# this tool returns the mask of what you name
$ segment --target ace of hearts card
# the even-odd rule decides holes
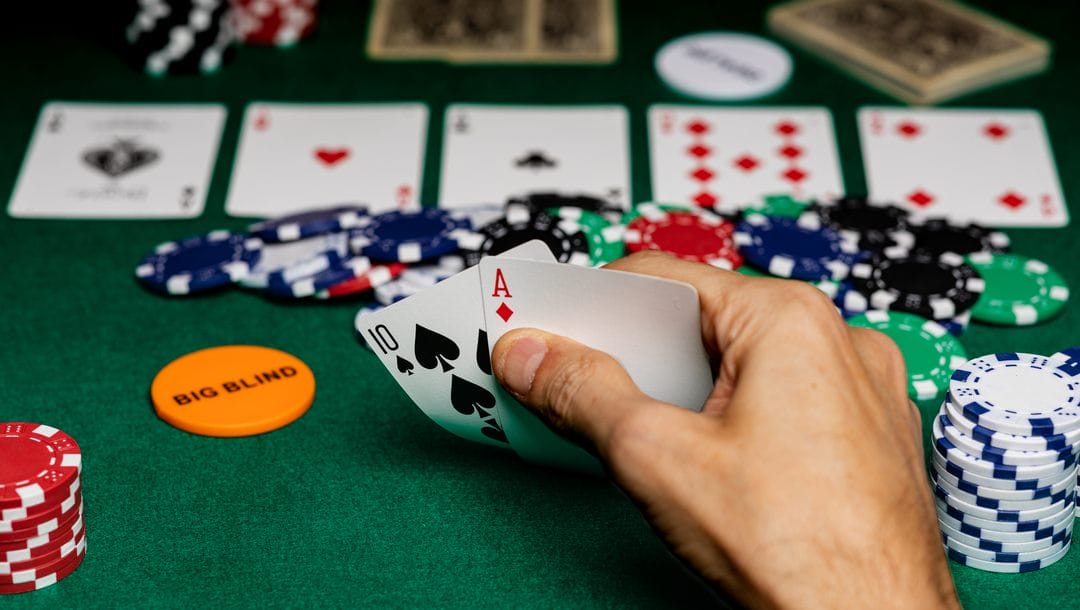
[[[123,218],[191,218],[199,216],[203,211],[226,114],[224,106],[213,104],[124,104],[54,101],[43,105],[8,208],[10,216],[28,218],[118,219]]]
[[[226,207],[229,215],[247,217],[273,217],[331,204],[362,203],[372,212],[419,208],[419,187],[422,176],[428,113],[426,106],[416,103],[375,104],[310,104],[253,102],[246,109]]]

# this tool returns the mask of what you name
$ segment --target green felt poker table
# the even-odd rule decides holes
[[[630,111],[634,199],[649,198],[645,111],[654,102],[687,102],[658,81],[652,67],[654,51],[667,40],[705,28],[763,33],[764,4],[719,2],[623,3],[619,14],[620,55],[613,66],[453,66],[430,62],[374,63],[364,55],[367,3],[325,1],[318,34],[294,49],[245,48],[221,74],[203,78],[149,78],[130,69],[117,54],[121,26],[103,2],[30,3],[0,20],[0,193],[10,193],[41,104],[49,99],[148,102],[221,102],[230,110],[205,213],[193,220],[145,221],[17,220],[0,215],[3,279],[0,283],[0,420],[44,422],[65,430],[81,443],[88,553],[79,571],[53,588],[0,600],[3,607],[269,607],[273,606],[504,607],[683,607],[715,604],[718,600],[670,555],[627,499],[609,482],[528,465],[509,452],[464,442],[430,423],[351,332],[358,301],[276,303],[239,290],[191,298],[164,298],[139,287],[131,271],[144,252],[159,242],[216,228],[242,229],[247,221],[226,216],[223,207],[243,106],[248,100],[369,101],[422,100],[432,109],[421,199],[429,202],[437,190],[442,111],[448,103],[622,103]],[[149,384],[160,367],[191,350],[226,344],[268,345],[298,356],[312,367],[318,382],[315,404],[301,420],[269,434],[235,439],[208,438],[179,431],[157,418],[148,399]],[[984,8],[1055,42],[1053,68],[1041,75],[964,96],[947,106],[1036,108],[1045,116],[1067,202],[1080,215],[1080,113],[1080,40],[1073,34],[1080,10],[1064,3],[995,1]],[[760,104],[816,104],[832,108],[848,191],[865,190],[854,113],[859,105],[897,102],[795,49],[792,82]],[[1080,601],[1080,551],[1045,570],[1021,575],[991,574],[951,564],[962,603],[971,608],[1075,607]],[[1023,329],[973,325],[962,339],[972,355],[1003,351],[1047,353],[1080,341],[1080,305],[1047,323]],[[1058,267],[1072,286],[1080,286],[1080,241],[1071,228],[1009,231],[1015,250]],[[927,429],[936,405],[922,405]]]

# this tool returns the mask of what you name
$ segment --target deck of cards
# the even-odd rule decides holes
[[[511,449],[529,462],[593,473],[601,471],[596,459],[551,431],[504,390],[492,375],[491,348],[506,331],[529,326],[563,335],[615,356],[646,395],[693,410],[700,410],[714,383],[709,361],[701,342],[697,290],[684,283],[630,273],[556,263],[545,244],[533,241],[488,258],[427,290],[357,320],[357,330],[393,377],[426,415],[446,430],[467,440]]]

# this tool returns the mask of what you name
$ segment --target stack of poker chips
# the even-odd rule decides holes
[[[80,486],[81,456],[79,447],[71,437],[53,427],[27,423],[0,423],[0,550],[0,594],[13,594],[45,588],[61,580],[76,570],[85,555],[86,535],[83,525],[83,506]]]
[[[172,74],[214,74],[232,58],[236,34],[228,0],[138,0],[135,13],[127,25],[125,33],[129,58],[135,67],[153,76],[162,76]]]
[[[236,31],[240,42],[247,45],[272,45],[280,47],[292,46],[312,33],[316,25],[317,11],[317,0],[231,0]]]
[[[1021,353],[999,353],[976,358],[957,368],[950,379],[948,393],[933,423],[933,487],[946,554],[956,562],[987,571],[1011,573],[1032,571],[1057,563],[1070,550],[1076,509],[1077,477],[1077,453],[1080,448],[1080,361],[1074,357],[1075,348],[1047,356]]]

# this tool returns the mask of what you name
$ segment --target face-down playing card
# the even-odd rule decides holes
[[[491,373],[489,345],[485,330],[477,267],[471,267],[423,291],[364,318],[360,330],[369,346],[418,407],[441,427],[465,439],[506,448],[508,443],[500,421],[502,404],[507,399],[497,393],[498,383]],[[502,256],[516,256],[551,261],[553,257],[544,242],[532,241],[505,252]]]
[[[713,386],[713,373],[701,339],[699,302],[696,290],[688,284],[644,275],[517,258],[494,257],[482,260],[479,265],[488,343],[492,346],[509,330],[529,326],[568,337],[609,354],[619,361],[642,391],[653,398],[696,411],[701,409]],[[601,469],[594,457],[559,436],[499,387],[502,427],[514,451],[527,461],[595,473]]]

